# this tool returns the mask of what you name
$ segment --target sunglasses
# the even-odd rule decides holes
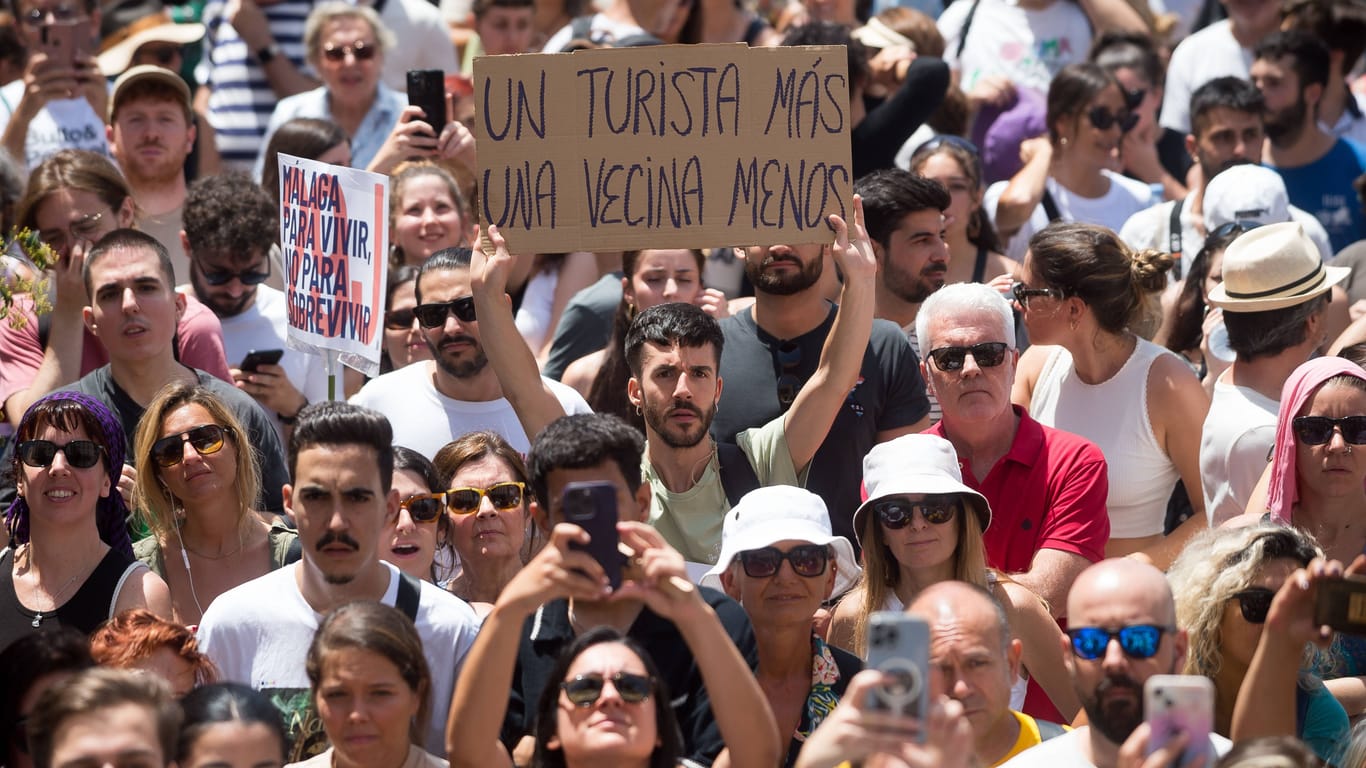
[[[441,303],[420,304],[412,310],[423,328],[435,328],[443,326],[448,316],[453,313],[459,321],[466,323],[474,322],[476,317],[472,295]]]
[[[21,17],[25,24],[36,27],[44,24],[50,15],[54,23],[62,23],[77,20],[85,15],[85,11],[77,6],[67,6],[63,5],[48,11],[37,9],[32,9]]]
[[[1321,445],[1329,443],[1333,436],[1335,428],[1340,429],[1345,442],[1355,445],[1366,445],[1366,415],[1356,415],[1337,418],[1332,418],[1321,416],[1304,416],[1293,418],[1292,427],[1298,440],[1307,445]]]
[[[899,530],[911,524],[915,511],[919,511],[928,524],[942,525],[953,519],[957,511],[957,504],[945,501],[910,501],[899,499],[887,499],[875,503],[872,508],[885,528],[892,530]]]
[[[610,681],[623,701],[632,704],[640,703],[648,699],[654,684],[653,678],[633,673],[619,672],[610,676],[594,673],[579,675],[572,679],[562,682],[560,686],[571,703],[578,707],[584,708],[592,706],[600,699],[606,683]]]
[[[827,568],[829,559],[829,548],[823,545],[800,545],[785,553],[773,547],[766,547],[739,553],[738,557],[747,576],[751,578],[767,578],[776,575],[784,561],[790,562],[793,571],[798,575],[805,577],[815,577],[824,574]]]
[[[796,342],[788,341],[779,345],[776,351],[777,360],[781,368],[781,372],[777,380],[777,392],[780,405],[784,411],[793,403],[802,386],[803,382],[794,372],[801,364],[803,356],[801,348]]]
[[[1232,235],[1243,234],[1262,225],[1256,221],[1235,220],[1224,223],[1210,233],[1207,239],[1221,239],[1226,238]]]
[[[348,54],[352,56],[358,61],[367,61],[376,57],[379,51],[378,46],[372,43],[368,44],[363,41],[359,41],[351,45],[336,46],[332,44],[325,45],[322,50],[323,59],[333,62],[343,62]]]
[[[407,330],[411,329],[416,316],[413,308],[387,311],[384,316],[385,328],[392,330]]]
[[[1235,593],[1232,597],[1238,600],[1241,612],[1245,621],[1252,624],[1263,624],[1266,620],[1275,592],[1267,587],[1254,587]]]
[[[428,493],[409,496],[400,502],[399,509],[406,510],[414,521],[418,523],[429,523],[436,522],[441,516],[445,503],[445,493]]]
[[[1128,657],[1141,660],[1151,658],[1157,653],[1163,633],[1173,631],[1169,628],[1146,624],[1126,626],[1116,631],[1096,627],[1074,628],[1066,630],[1072,645],[1074,654],[1085,660],[1094,660],[1103,657],[1111,640],[1118,640],[1123,651]]]
[[[454,513],[463,515],[477,512],[485,495],[495,509],[501,511],[508,511],[521,505],[523,500],[525,484],[518,481],[505,481],[483,489],[471,487],[449,489],[445,494],[447,507]]]
[[[1088,120],[1097,130],[1104,131],[1118,125],[1122,133],[1132,130],[1139,120],[1139,116],[1132,112],[1126,111],[1114,113],[1104,106],[1097,106],[1092,108],[1086,113]]]
[[[1124,90],[1124,96],[1127,108],[1131,111],[1135,110],[1145,99],[1148,92],[1147,88],[1140,88],[1132,90]]]
[[[69,466],[80,469],[90,468],[99,463],[104,449],[95,442],[87,440],[73,440],[62,446],[47,440],[30,440],[20,442],[17,447],[17,456],[23,464],[36,468],[50,467],[59,451],[63,453]]]
[[[999,366],[1004,360],[1008,345],[1004,342],[988,342],[967,346],[950,346],[931,350],[928,354],[940,371],[957,371],[963,369],[967,355],[971,354],[978,367],[987,368]]]
[[[163,66],[171,64],[180,54],[180,48],[177,46],[143,46],[138,49],[135,55],[137,59],[150,59]]]
[[[243,285],[258,285],[270,279],[271,273],[268,260],[266,271],[206,271],[200,270],[201,275],[206,283],[215,287],[225,285],[236,278]]]
[[[1037,297],[1049,297],[1059,299],[1065,298],[1065,294],[1062,290],[1054,288],[1031,288],[1018,281],[1011,285],[1011,295],[1022,307],[1027,308],[1031,299]]]
[[[182,462],[184,454],[183,444],[187,442],[201,456],[216,454],[222,449],[225,437],[231,430],[216,424],[208,424],[193,428],[184,432],[162,438],[153,443],[149,456],[161,467],[170,468]]]

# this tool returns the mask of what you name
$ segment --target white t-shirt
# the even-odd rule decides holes
[[[1084,758],[1082,750],[1082,740],[1089,738],[1089,726],[1083,726],[1029,748],[1003,764],[1003,768],[1095,768],[1094,764]],[[1218,758],[1228,752],[1232,744],[1228,739],[1217,734],[1209,734],[1209,747],[1211,756],[1205,764],[1212,767]]]
[[[1044,184],[1051,194],[1063,221],[1096,224],[1118,231],[1130,216],[1152,204],[1152,190],[1147,184],[1107,170],[1102,170],[1102,174],[1111,181],[1108,192],[1100,198],[1086,198],[1068,190],[1050,176]],[[1006,245],[1005,255],[1023,263],[1030,237],[1049,224],[1048,216],[1041,202]],[[989,185],[984,198],[984,207],[994,224],[999,200],[1010,180],[1003,180]]]
[[[441,11],[425,0],[390,0],[384,3],[380,19],[393,33],[399,44],[385,53],[381,78],[385,85],[400,93],[406,93],[407,82],[406,73],[410,70],[440,69],[447,73],[459,73],[460,67]],[[443,126],[435,126],[438,133]],[[374,7],[375,2],[365,3]]]
[[[322,618],[305,600],[296,581],[297,564],[278,569],[223,593],[206,610],[196,636],[200,647],[216,664],[224,681],[239,682],[267,694],[283,713],[290,734],[326,740],[312,704],[305,667],[307,651]],[[440,756],[446,755],[444,733],[456,676],[480,626],[480,620],[465,601],[423,580],[415,623],[431,675],[431,716],[425,740],[426,750]],[[384,562],[391,576],[381,602],[394,607],[398,596],[399,570]]]
[[[1192,94],[1203,84],[1217,77],[1232,76],[1248,79],[1253,58],[1252,51],[1241,46],[1233,36],[1230,21],[1226,19],[1210,25],[1186,38],[1173,51],[1168,67],[1163,102],[1159,118],[1159,125],[1186,134],[1190,132],[1190,102]]]
[[[1232,518],[1245,513],[1248,501],[1269,460],[1269,453],[1274,445],[1279,403],[1252,390],[1226,382],[1227,372],[1215,384],[1209,411],[1203,425],[1199,458],[1205,510],[1211,526],[1217,526]]]
[[[367,383],[349,402],[374,409],[386,416],[392,425],[395,443],[415,450],[430,459],[446,444],[471,431],[490,430],[500,434],[516,450],[525,456],[530,450],[530,441],[509,402],[504,398],[482,402],[460,401],[447,397],[436,390],[434,383],[435,363],[428,361],[413,364],[380,376]],[[577,391],[559,382],[543,378],[568,414],[591,413],[591,408]]]
[[[555,293],[559,277],[558,269],[540,270],[528,280],[520,306],[515,317],[515,325],[533,352],[539,352],[543,346],[548,334],[554,331],[549,326],[553,308]]]
[[[109,152],[103,119],[94,110],[85,98],[50,100],[30,121],[25,147],[27,169],[32,170],[49,156],[63,149],[78,149],[89,150],[108,156]],[[24,83],[22,78],[0,88],[0,133],[7,126],[24,93]]]
[[[229,366],[236,367],[250,350],[283,349],[284,353],[279,363],[291,384],[311,402],[326,400],[328,392],[326,373],[322,359],[317,354],[289,348],[286,343],[287,331],[287,304],[284,292],[259,284],[254,304],[248,309],[235,317],[220,317],[225,355]],[[283,427],[276,417],[275,422],[283,441]],[[340,389],[340,366],[338,372],[338,392]]]
[[[1067,64],[1085,60],[1091,44],[1092,28],[1085,14],[1076,3],[1059,0],[1042,9],[1024,9],[1014,0],[981,0],[967,33],[967,40],[960,59],[958,52],[960,33],[973,1],[965,0],[949,4],[936,23],[945,41],[944,61],[960,73],[960,86],[966,92],[971,90],[980,78],[991,75],[1005,75],[1016,85],[1046,93],[1053,77]]]

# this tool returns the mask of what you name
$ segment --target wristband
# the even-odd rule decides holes
[[[268,65],[275,58],[283,52],[277,42],[272,43],[256,51],[255,55],[257,59],[262,66]]]
[[[308,400],[305,396],[303,403],[293,416],[287,416],[277,413],[277,417],[281,424],[288,426],[294,425],[297,422],[300,412],[310,404]]]

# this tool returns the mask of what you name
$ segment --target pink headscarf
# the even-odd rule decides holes
[[[1322,384],[1338,375],[1347,375],[1366,380],[1366,372],[1358,365],[1340,357],[1319,357],[1300,365],[1286,380],[1281,395],[1268,500],[1268,508],[1274,522],[1289,526],[1293,509],[1299,498],[1297,483],[1296,446],[1292,422],[1315,392]]]

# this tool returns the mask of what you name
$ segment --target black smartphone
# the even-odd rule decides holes
[[[407,75],[407,89],[409,105],[420,107],[424,113],[423,121],[433,128],[434,136],[439,135],[447,121],[444,74],[443,70],[408,70]]]
[[[876,669],[893,678],[895,682],[872,689],[866,704],[869,709],[885,711],[922,721],[928,716],[929,696],[929,663],[928,659],[929,627],[924,619],[897,611],[880,611],[872,614],[869,619],[867,640],[867,668]],[[923,743],[925,738],[923,726],[915,735],[915,740]]]
[[[572,548],[587,552],[600,564],[607,576],[613,591],[620,586],[624,559],[619,549],[619,538],[616,527],[618,516],[615,487],[611,482],[596,481],[570,483],[564,488],[561,505],[564,521],[580,526],[587,532],[591,539],[588,545],[571,544]]]
[[[268,349],[266,350],[250,350],[239,365],[239,369],[244,372],[256,372],[261,365],[277,365],[283,356],[283,349]]]
[[[1327,625],[1336,631],[1356,635],[1366,635],[1366,578],[1359,576],[1348,576],[1340,580],[1326,580],[1319,583],[1315,600],[1314,623],[1319,626]]]

